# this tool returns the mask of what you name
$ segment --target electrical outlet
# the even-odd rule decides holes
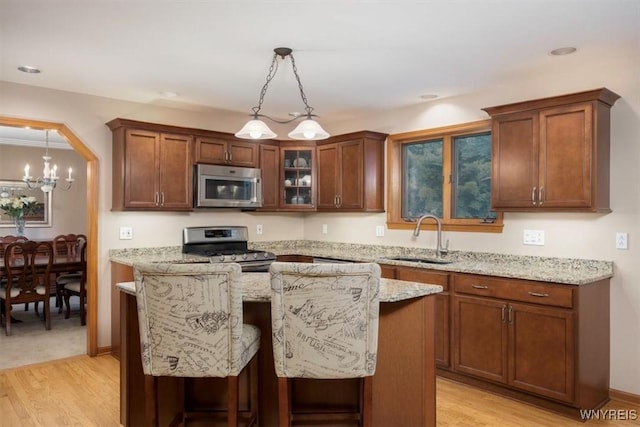
[[[327,234],[328,232],[328,225],[326,224],[322,224],[321,229],[322,234]]]
[[[543,230],[524,230],[523,245],[544,245],[544,240],[545,238]]]
[[[628,233],[624,232],[617,232],[616,235],[616,249],[624,249],[624,250],[628,249]]]
[[[377,225],[375,229],[375,233],[376,237],[383,237],[384,235],[384,226],[380,225]]]
[[[263,233],[263,225],[261,224],[257,224],[256,227],[256,232],[258,235],[262,235]]]
[[[119,239],[122,240],[129,240],[133,238],[132,235],[132,227],[120,227],[119,232]]]

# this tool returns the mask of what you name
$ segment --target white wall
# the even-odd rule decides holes
[[[605,87],[623,96],[612,109],[612,141],[611,214],[557,214],[537,213],[505,214],[504,232],[500,234],[445,232],[452,250],[463,250],[611,260],[616,264],[611,291],[611,388],[640,395],[640,287],[640,265],[637,261],[640,252],[640,211],[638,191],[640,152],[640,56],[629,58],[612,53],[593,64],[584,64],[574,60],[560,61],[553,71],[545,74],[532,67],[530,80],[523,82],[510,81],[507,74],[498,88],[461,97],[438,100],[347,122],[321,120],[323,125],[332,135],[365,129],[390,133],[396,133],[488,118],[481,108],[494,105]],[[408,231],[386,230],[386,236],[378,238],[374,234],[375,226],[385,224],[386,214],[254,214],[221,211],[182,213],[111,212],[111,133],[104,124],[116,117],[231,132],[242,126],[247,117],[218,111],[192,111],[173,109],[153,104],[137,104],[0,82],[0,115],[64,123],[95,153],[100,162],[99,235],[99,346],[108,346],[110,341],[110,276],[108,253],[109,248],[180,245],[181,228],[187,226],[221,224],[244,224],[249,226],[251,240],[312,239],[332,241],[434,247],[434,233],[423,232],[416,241]],[[541,247],[522,246],[522,231],[526,228],[545,230],[546,245]],[[614,250],[614,234],[617,230],[629,232],[629,251]],[[133,226],[134,240],[118,241],[118,226]],[[255,235],[255,224],[264,224],[264,235]],[[328,235],[320,234],[322,222],[328,224]]]

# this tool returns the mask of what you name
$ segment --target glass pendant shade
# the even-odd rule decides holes
[[[296,140],[321,140],[326,139],[331,135],[321,127],[319,123],[309,117],[299,124],[293,131],[288,134],[289,137]]]
[[[258,140],[275,138],[277,135],[261,120],[255,118],[248,121],[235,135],[236,137],[244,139],[251,139]]]

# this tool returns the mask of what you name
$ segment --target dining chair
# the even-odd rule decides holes
[[[273,262],[270,267],[271,289],[272,338],[275,369],[278,380],[278,395],[279,427],[287,427],[296,422],[315,424],[340,420],[368,427],[372,425],[372,377],[375,373],[378,335],[380,266],[373,263],[320,264]],[[312,413],[312,407],[297,411],[292,402],[292,381],[295,377],[309,380],[327,380],[360,378],[359,399],[352,412],[348,412],[343,408],[330,413],[330,408],[322,408],[322,412]]]
[[[53,240],[54,254],[55,257],[66,255],[71,257],[80,254],[81,247],[86,243],[87,239],[86,235],[82,234],[74,234],[63,234],[55,236]],[[78,283],[82,275],[82,271],[76,271],[67,273],[57,274],[55,279],[56,287],[56,305],[60,314],[63,310],[63,294],[62,290],[67,283]]]
[[[10,243],[19,242],[24,242],[29,240],[27,237],[23,236],[5,235],[7,236],[0,236],[0,257],[4,258],[5,249]],[[0,286],[6,282],[6,278],[0,276]],[[25,311],[28,311],[29,305],[28,303],[25,303]]]
[[[79,296],[80,318],[81,324],[82,326],[86,325],[86,311],[85,307],[86,303],[86,291],[87,269],[86,255],[87,247],[87,241],[81,241],[80,255],[81,267],[79,276],[68,275],[64,281],[61,281],[61,295],[66,307],[65,319],[69,319],[71,310],[70,301],[70,296]]]
[[[48,242],[40,242],[29,241],[25,242],[15,242],[8,245],[4,253],[4,266],[7,280],[0,289],[0,302],[2,302],[2,312],[7,336],[11,335],[11,308],[12,304],[35,302],[33,303],[44,302],[44,312],[45,328],[51,330],[49,293],[51,268],[53,263],[53,246]]]
[[[227,378],[228,394],[226,417],[227,426],[237,426],[240,418],[248,425],[258,425],[258,377],[257,354],[260,344],[260,331],[257,327],[243,323],[242,292],[239,286],[241,267],[236,263],[202,264],[175,264],[142,263],[133,265],[138,314],[143,369],[145,376],[145,392],[147,421],[150,425],[159,426],[157,377],[166,376],[186,378],[205,377]],[[249,394],[247,408],[239,409],[239,376],[248,364]],[[182,423],[195,418],[209,418],[223,413],[210,411],[195,411],[185,408],[184,412],[173,421]]]

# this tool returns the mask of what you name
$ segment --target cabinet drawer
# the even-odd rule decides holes
[[[443,287],[443,291],[447,291],[449,287],[449,274],[441,272],[414,268],[397,267],[396,274],[396,278],[399,280],[404,280],[436,285],[439,285]]]
[[[570,308],[573,308],[573,287],[569,285],[554,285],[515,279],[505,279],[476,275],[456,274],[453,279],[455,292],[531,303]]]

